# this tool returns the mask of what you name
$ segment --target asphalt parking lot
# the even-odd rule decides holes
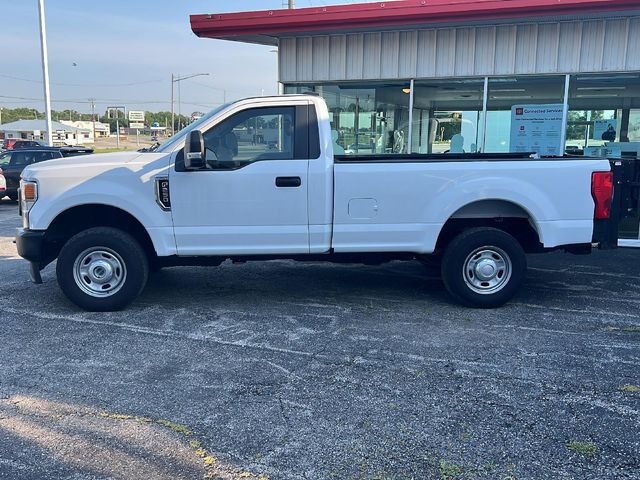
[[[355,479],[640,479],[640,250],[620,250],[579,257],[559,253],[531,257],[527,284],[515,300],[502,309],[486,311],[464,309],[451,303],[436,273],[418,264],[396,263],[376,267],[278,262],[168,269],[153,276],[141,298],[128,311],[110,314],[85,313],[72,306],[58,290],[52,265],[44,271],[44,286],[29,284],[26,264],[17,258],[11,235],[19,224],[15,203],[0,201],[0,446],[0,478],[23,479],[190,478]]]

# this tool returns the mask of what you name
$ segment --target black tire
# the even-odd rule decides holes
[[[525,252],[520,244],[514,237],[499,229],[484,227],[467,230],[455,237],[447,247],[443,258],[441,270],[444,285],[453,298],[465,306],[477,308],[495,308],[503,305],[513,297],[523,282],[527,268]],[[487,277],[482,277],[482,265],[487,268]]]
[[[123,309],[140,294],[147,282],[149,269],[147,256],[138,242],[130,235],[118,229],[109,227],[96,227],[81,232],[69,239],[63,247],[58,257],[56,270],[58,282],[63,292],[74,304],[88,311],[115,311]],[[100,278],[95,276],[105,271],[108,273]],[[105,288],[106,292],[102,292],[98,287]],[[88,270],[82,274],[82,269]],[[97,270],[102,267],[102,271]]]

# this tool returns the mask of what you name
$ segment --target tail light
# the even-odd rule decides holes
[[[594,218],[599,220],[602,219],[609,219],[611,212],[613,194],[613,172],[594,172],[592,175],[592,194],[595,204],[595,213]]]

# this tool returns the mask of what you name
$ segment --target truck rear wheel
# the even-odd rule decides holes
[[[522,247],[514,237],[499,229],[482,227],[467,230],[453,239],[445,251],[441,269],[443,281],[447,290],[457,301],[466,306],[480,308],[493,308],[501,306],[513,297],[523,282],[526,271],[526,256]]]
[[[59,285],[67,297],[78,306],[89,311],[116,311],[125,307],[139,295],[146,284],[148,276],[148,261],[145,253],[140,245],[132,236],[118,229],[107,227],[96,227],[81,232],[69,239],[63,247],[58,258],[56,272]]]

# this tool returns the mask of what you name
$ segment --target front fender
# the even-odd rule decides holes
[[[59,191],[44,198],[39,198],[30,211],[30,228],[34,230],[46,230],[57,217],[64,212],[75,207],[86,205],[103,205],[117,208],[131,215],[146,228],[158,256],[176,255],[175,239],[173,232],[171,212],[163,211],[155,201],[155,187],[151,181],[135,189],[125,184],[116,185],[112,182],[105,179],[95,179],[76,186],[68,191]]]

